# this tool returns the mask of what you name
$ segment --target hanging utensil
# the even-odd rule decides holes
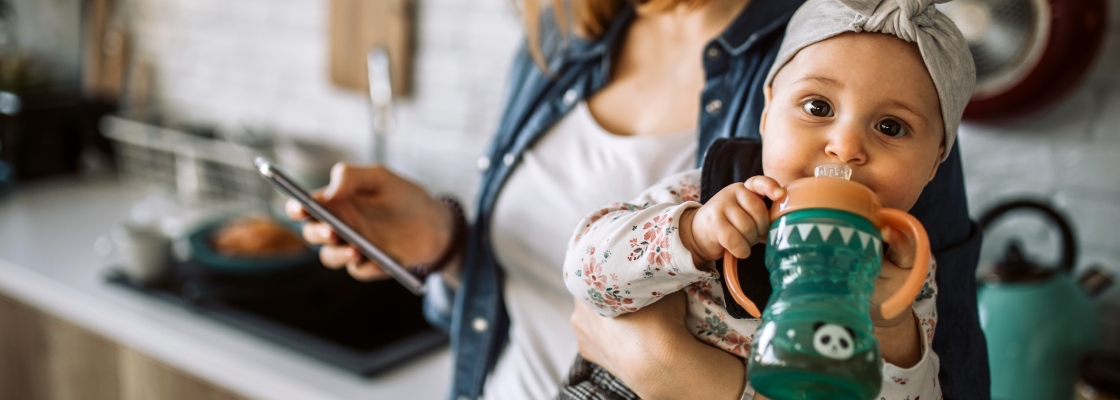
[[[383,164],[387,162],[386,138],[391,122],[393,94],[390,71],[388,51],[381,47],[374,47],[367,55],[367,67],[371,108],[372,127],[374,139],[373,162]]]

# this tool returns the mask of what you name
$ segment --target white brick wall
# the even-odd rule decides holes
[[[285,135],[314,138],[351,149],[356,160],[368,159],[372,148],[367,95],[336,88],[329,83],[326,58],[327,0],[135,0],[138,52],[157,66],[157,99],[169,120],[211,123],[224,129],[263,128]],[[414,95],[397,106],[394,130],[389,140],[389,165],[436,191],[453,193],[472,199],[479,179],[474,165],[497,126],[508,63],[521,37],[519,19],[507,0],[418,0],[417,48],[414,75]]]
[[[34,57],[41,70],[49,77],[56,88],[67,89],[77,86],[79,82],[81,46],[80,36],[81,10],[80,0],[8,0],[11,10],[9,18],[11,26],[5,27],[14,36],[9,38],[20,50]]]
[[[210,122],[229,129],[251,127],[272,129],[282,134],[317,138],[353,149],[358,159],[368,157],[371,144],[366,96],[333,88],[326,77],[326,0],[136,0],[139,50],[157,65],[159,98],[171,119]],[[1120,0],[1110,0],[1110,32],[1093,72],[1082,87],[1054,107],[1031,118],[993,125],[964,124],[960,138],[973,216],[1009,197],[1026,196],[1053,202],[1072,218],[1082,243],[1080,266],[1101,262],[1120,277],[1120,236],[1112,233],[1120,226],[1120,29]],[[401,104],[397,111],[395,132],[390,140],[390,166],[435,190],[472,198],[479,180],[474,165],[496,127],[508,61],[521,36],[517,17],[508,0],[419,0],[414,96]],[[1055,247],[1057,236],[1047,234],[1043,225],[1021,217],[1012,222],[1028,244],[1029,252],[1047,261],[1055,258],[1046,249]],[[1113,289],[1105,296],[1110,304],[1120,304],[1120,290]]]

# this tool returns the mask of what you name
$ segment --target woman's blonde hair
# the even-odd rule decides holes
[[[538,65],[547,71],[546,63],[540,45],[540,19],[544,8],[549,5],[553,10],[553,16],[562,36],[567,37],[571,32],[588,39],[596,39],[605,33],[619,13],[628,3],[638,6],[648,7],[655,11],[669,10],[679,5],[695,6],[708,0],[539,0],[521,0],[523,17],[531,56]]]

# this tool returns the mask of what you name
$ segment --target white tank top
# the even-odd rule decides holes
[[[577,353],[574,333],[569,321],[574,303],[563,282],[562,267],[568,240],[581,218],[606,204],[630,200],[665,176],[694,168],[697,139],[695,131],[657,136],[619,136],[606,131],[594,119],[585,103],[581,102],[523,155],[522,160],[500,192],[493,213],[491,237],[498,262],[505,274],[504,289],[505,304],[511,321],[509,341],[485,385],[482,398],[492,400],[554,399]]]

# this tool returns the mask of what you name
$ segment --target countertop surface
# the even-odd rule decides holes
[[[184,372],[241,395],[261,399],[368,399],[389,398],[438,399],[446,395],[450,377],[450,355],[446,348],[437,350],[374,378],[360,377],[180,307],[108,284],[103,279],[104,267],[94,253],[94,241],[128,218],[132,204],[146,195],[144,191],[123,186],[112,178],[76,178],[72,177],[22,184],[15,191],[0,198],[0,292],[49,314],[64,319],[124,346],[141,352]]]

